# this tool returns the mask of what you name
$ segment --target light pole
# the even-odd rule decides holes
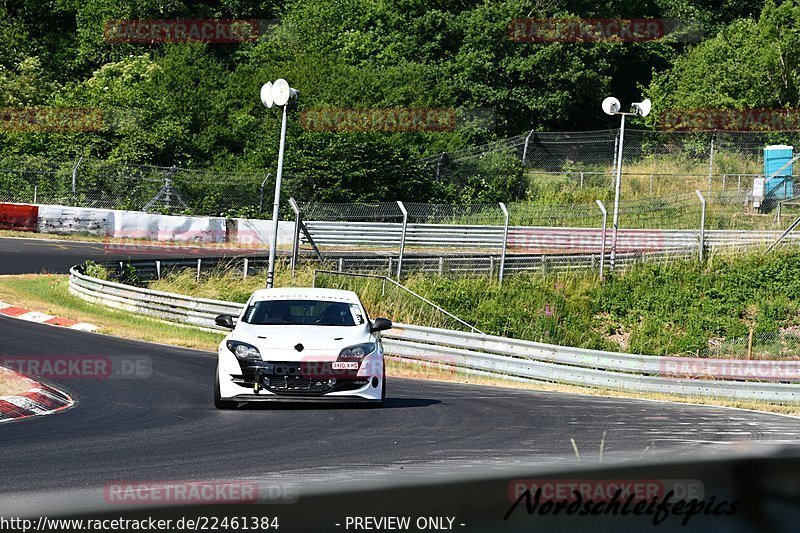
[[[274,105],[282,108],[282,120],[274,199],[273,210],[273,216],[272,239],[270,243],[270,250],[266,288],[272,288],[274,281],[274,273],[278,231],[280,195],[287,123],[287,113],[290,100],[297,97],[298,91],[290,87],[287,81],[283,79],[278,79],[274,83],[269,82],[263,85],[260,92],[261,100],[265,107],[270,108]]]
[[[616,167],[615,194],[612,233],[612,246],[610,258],[610,268],[612,272],[614,271],[617,242],[619,211],[619,205],[621,189],[621,176],[623,145],[624,141],[625,117],[629,115],[638,115],[643,117],[649,114],[651,107],[651,103],[650,99],[646,99],[641,102],[632,104],[630,112],[620,112],[621,105],[618,99],[614,97],[606,97],[602,103],[602,108],[605,113],[609,115],[620,115],[621,119],[620,134],[617,148]]]

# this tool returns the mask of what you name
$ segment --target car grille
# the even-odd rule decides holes
[[[264,379],[267,389],[273,392],[287,394],[296,393],[311,394],[324,394],[330,392],[336,388],[336,379],[313,379],[308,377],[294,376],[268,376]]]

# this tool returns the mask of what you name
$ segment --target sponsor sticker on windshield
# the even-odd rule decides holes
[[[356,325],[360,325],[364,324],[364,319],[361,311],[358,305],[350,304],[349,308],[354,321]]]

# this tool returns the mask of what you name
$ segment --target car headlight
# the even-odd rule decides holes
[[[242,342],[229,340],[226,344],[228,349],[240,360],[261,360],[261,355],[258,349],[254,346]]]
[[[376,343],[363,343],[357,345],[351,346],[343,349],[339,355],[339,360],[357,360],[359,361],[376,350]]]

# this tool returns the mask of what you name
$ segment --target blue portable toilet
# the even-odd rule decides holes
[[[793,156],[793,147],[785,145],[772,145],[764,147],[764,168],[765,184],[764,188],[765,198],[778,199],[793,198],[793,183],[792,178],[793,164],[791,163]]]

